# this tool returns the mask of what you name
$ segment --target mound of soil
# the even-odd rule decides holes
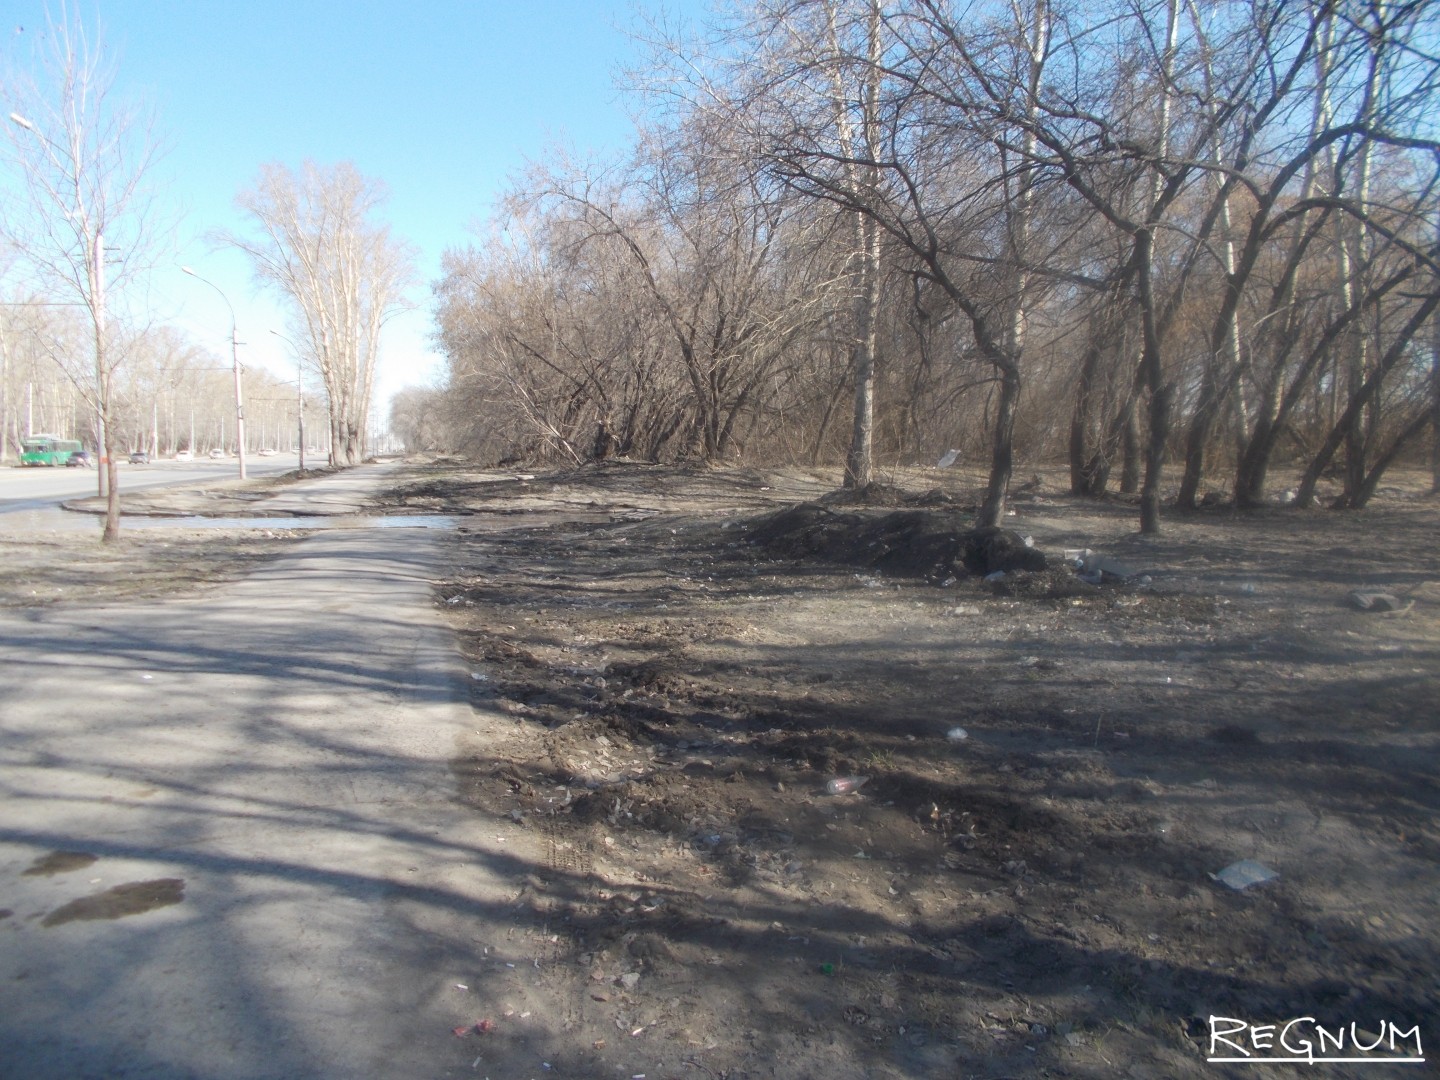
[[[993,527],[968,529],[960,513],[931,510],[899,510],[880,516],[836,511],[818,502],[796,505],[756,519],[742,526],[751,542],[791,559],[817,559],[939,582],[964,576],[1019,571],[1039,572],[1047,570],[1047,558],[1016,532]]]

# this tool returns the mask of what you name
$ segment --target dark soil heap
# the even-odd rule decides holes
[[[1014,531],[995,527],[967,528],[958,512],[926,509],[903,509],[880,515],[839,511],[810,501],[756,519],[749,525],[749,539],[771,552],[796,559],[816,558],[936,582],[999,572],[1039,572],[1047,570],[1047,557]]]

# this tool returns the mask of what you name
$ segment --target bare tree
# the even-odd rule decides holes
[[[278,163],[264,165],[254,186],[240,193],[237,202],[258,229],[257,238],[228,234],[222,239],[250,256],[257,281],[278,291],[291,305],[296,331],[321,378],[329,401],[332,464],[353,464],[362,459],[382,327],[390,318],[411,306],[405,294],[414,282],[413,249],[372,219],[386,198],[383,184],[365,177],[349,162],[326,168],[307,160],[298,174]]]
[[[147,186],[159,150],[146,112],[115,99],[115,70],[97,36],[63,10],[61,20],[48,20],[38,78],[17,78],[10,86],[9,143],[11,164],[18,176],[19,197],[9,200],[3,218],[4,233],[36,289],[49,303],[72,304],[86,311],[91,333],[91,364],[62,366],[96,416],[96,445],[102,461],[101,491],[108,496],[103,538],[110,542],[119,536],[119,510],[115,442],[112,436],[114,376],[125,354],[113,344],[111,326],[126,285],[144,271],[154,244],[154,216]]]
[[[991,470],[979,521],[990,526],[1003,521],[1013,461],[1014,421],[1020,398],[1027,304],[1033,293],[1027,266],[1040,193],[1029,161],[1014,162],[1009,143],[1025,139],[1008,114],[1032,111],[1047,48],[1050,18],[1046,4],[991,17],[977,14],[974,33],[961,33],[936,9],[886,15],[875,2],[796,4],[767,18],[786,33],[765,29],[761,37],[771,43],[763,84],[747,91],[756,142],[773,170],[797,193],[867,219],[876,234],[884,234],[918,281],[962,314],[971,331],[969,348],[989,366],[998,389],[991,426]],[[864,394],[860,393],[873,325],[873,294],[861,287],[856,319],[856,441],[866,425]],[[1010,91],[1003,111],[974,106],[991,87],[977,86],[972,74],[982,68],[1002,70]],[[875,270],[875,244],[860,228],[855,231],[862,281]],[[847,71],[847,77],[816,80],[817,68]],[[854,30],[846,37],[833,32],[840,13]],[[821,34],[806,33],[804,24],[821,15]],[[815,41],[827,42],[829,53],[816,54]],[[955,65],[950,46],[966,59]]]
[[[632,163],[604,174],[554,167],[517,194],[497,230],[524,233],[510,254],[493,245],[452,258],[439,295],[453,394],[493,441],[582,460],[610,447],[655,453],[668,443],[708,456],[788,454],[795,460],[845,462],[845,483],[863,484],[874,452],[907,459],[939,446],[990,454],[981,522],[999,523],[1016,459],[1069,446],[1074,491],[1100,495],[1123,453],[1122,492],[1140,492],[1141,531],[1159,530],[1165,467],[1184,443],[1179,505],[1197,506],[1208,462],[1233,455],[1237,504],[1259,500],[1275,448],[1294,447],[1317,473],[1344,451],[1345,505],[1361,507],[1381,474],[1429,425],[1440,363],[1416,341],[1434,321],[1436,143],[1426,122],[1440,70],[1421,30],[1435,2],[1352,6],[1336,0],[1142,0],[1095,11],[1047,0],[756,0],[693,46],[661,36],[658,62],[641,77],[653,110]]]

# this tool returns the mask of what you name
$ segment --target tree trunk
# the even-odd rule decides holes
[[[1148,440],[1144,456],[1145,470],[1141,491],[1140,532],[1146,535],[1158,534],[1160,530],[1160,495],[1165,451],[1169,428],[1173,388],[1164,384],[1160,338],[1155,316],[1155,306],[1151,280],[1151,264],[1153,248],[1153,234],[1147,229],[1138,232],[1136,239],[1137,287],[1143,334],[1141,370],[1150,397]]]
[[[1368,409],[1377,396],[1384,378],[1406,353],[1415,335],[1440,305],[1440,293],[1427,298],[1397,335],[1395,340],[1366,380],[1357,387],[1333,428],[1305,471],[1297,495],[1297,506],[1306,507],[1313,505],[1316,486],[1321,475],[1330,464],[1342,443],[1348,445],[1356,437],[1356,430],[1364,423]],[[1364,475],[1352,486],[1348,481],[1341,502],[1347,505],[1353,504],[1364,485]]]
[[[1173,387],[1163,386],[1152,392],[1149,414],[1150,429],[1145,455],[1145,473],[1141,493],[1140,532],[1148,536],[1160,533],[1160,487],[1172,405]]]
[[[118,540],[120,535],[120,512],[118,476],[115,447],[115,426],[109,416],[102,416],[103,435],[99,449],[102,461],[96,465],[104,472],[106,484],[106,511],[102,541],[108,543]],[[101,384],[100,391],[107,406],[110,400],[113,388],[107,371]]]
[[[986,495],[978,516],[977,525],[981,527],[997,527],[1003,525],[1006,512],[1008,489],[1013,471],[1013,434],[1015,414],[1021,387],[1019,372],[1013,366],[1003,370],[1000,379],[1001,389],[996,411],[992,450],[991,468]]]
[[[1432,494],[1440,494],[1440,315],[1432,315],[1431,324],[1431,408],[1431,448]]]
[[[1141,457],[1138,395],[1132,393],[1124,403],[1116,421],[1122,450],[1122,472],[1119,488],[1120,494],[1137,494],[1140,488],[1141,476]]]
[[[1200,401],[1192,418],[1187,432],[1183,471],[1176,504],[1178,510],[1192,512],[1197,508],[1197,499],[1203,479],[1204,459],[1211,433],[1221,403],[1219,399],[1220,392],[1215,385],[1213,367],[1205,372]]]
[[[852,363],[855,396],[852,435],[845,466],[844,487],[858,489],[867,486],[873,480],[873,440],[876,327],[879,299],[879,229],[873,221],[864,215],[856,214],[858,236],[861,241],[860,289],[855,304],[856,339],[853,346]]]
[[[1085,497],[1095,497],[1103,491],[1103,482],[1098,491],[1095,485],[1096,477],[1093,466],[1096,455],[1089,453],[1088,438],[1095,396],[1094,383],[1098,373],[1101,349],[1093,342],[1082,359],[1075,402],[1071,415],[1069,442],[1069,459],[1072,494]]]
[[[1279,429],[1267,411],[1258,417],[1251,437],[1238,459],[1234,484],[1234,500],[1237,507],[1245,509],[1254,509],[1263,505],[1269,462]]]
[[[1353,498],[1343,497],[1337,508],[1363,510],[1374,494],[1380,480],[1385,472],[1394,462],[1408,443],[1422,432],[1426,426],[1431,425],[1432,418],[1428,410],[1422,410],[1399,436],[1388,450],[1380,457],[1369,471]]]

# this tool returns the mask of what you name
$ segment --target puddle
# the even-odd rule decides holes
[[[449,515],[301,515],[277,517],[226,517],[121,515],[121,530],[206,529],[243,530],[320,530],[373,528],[384,529],[416,528],[425,529],[454,529],[459,518]],[[103,520],[97,516],[50,507],[0,515],[0,533],[61,532],[65,533],[98,532]]]
[[[22,872],[22,876],[52,876],[85,868],[96,862],[98,857],[92,853],[60,850],[51,852],[36,859],[29,868]]]
[[[113,920],[180,903],[184,897],[184,880],[176,878],[167,878],[119,885],[100,893],[74,900],[50,913],[42,920],[41,925],[48,928],[76,921]]]
[[[359,529],[369,528],[386,529],[410,528],[431,529],[452,529],[458,519],[447,515],[407,515],[385,516],[359,515],[334,515],[328,516],[255,517],[216,518],[212,517],[160,517],[122,516],[121,529],[145,529],[168,528],[247,530]]]

